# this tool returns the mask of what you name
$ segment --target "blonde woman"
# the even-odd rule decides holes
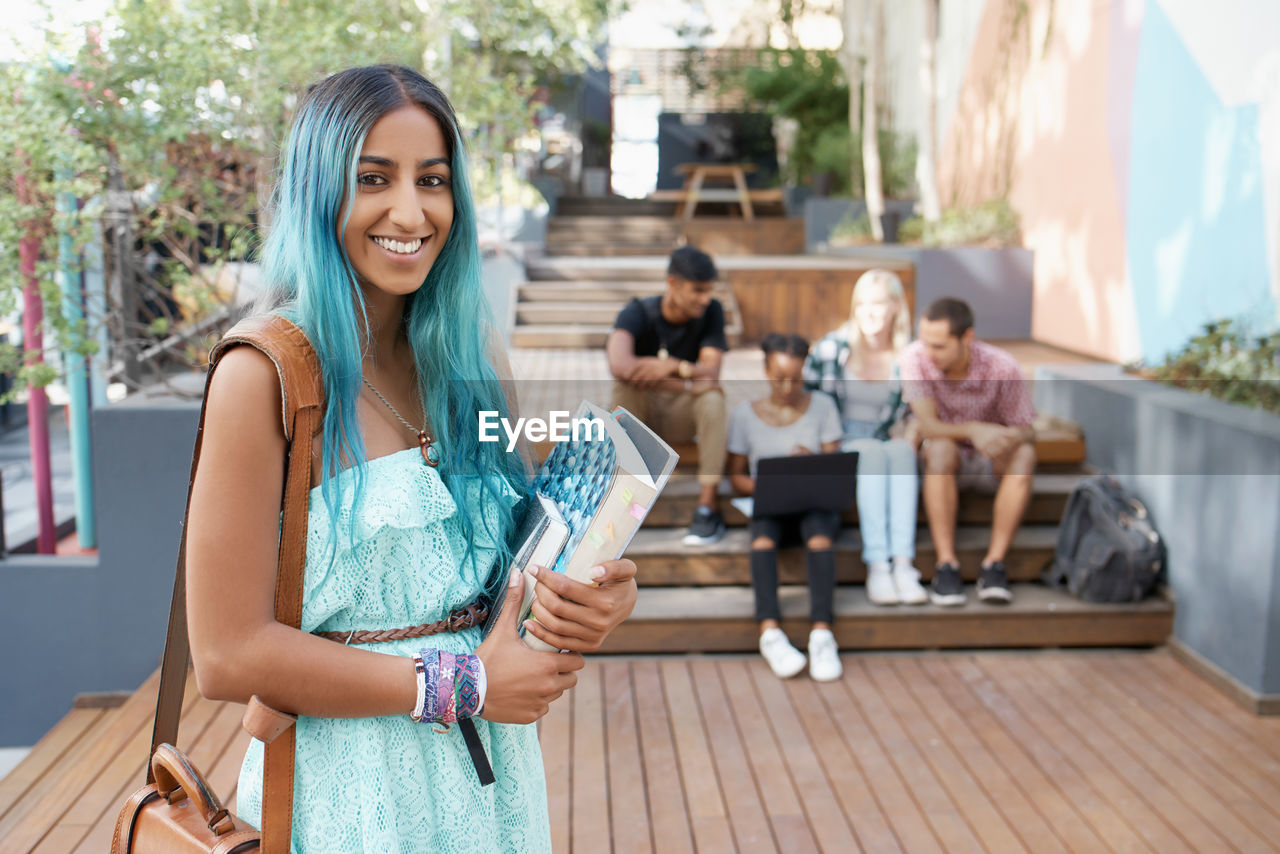
[[[867,596],[877,605],[920,604],[929,599],[914,566],[918,489],[916,454],[910,443],[889,433],[906,413],[896,369],[897,355],[909,343],[911,323],[900,279],[890,271],[875,268],[863,274],[854,287],[849,320],[814,345],[805,366],[805,386],[829,393],[838,405],[844,430],[844,449],[859,452],[857,498],[864,559],[868,571]]]

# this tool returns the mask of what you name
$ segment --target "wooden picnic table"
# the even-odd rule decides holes
[[[721,201],[739,204],[745,221],[754,221],[753,201],[782,201],[781,190],[752,190],[747,187],[746,175],[757,170],[754,163],[681,163],[673,171],[684,176],[684,184],[680,189],[654,192],[649,198],[678,201],[676,216],[688,221],[692,219],[700,201]],[[706,187],[710,182],[721,186]]]

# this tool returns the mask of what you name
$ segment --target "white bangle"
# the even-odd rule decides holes
[[[415,674],[417,683],[415,704],[410,716],[413,721],[418,722],[422,720],[426,698],[425,694],[426,688],[425,667],[420,651],[412,654],[415,665]]]
[[[487,691],[487,677],[483,661],[477,654],[476,659],[477,663],[478,679],[477,677],[479,699],[476,711],[473,716],[479,717],[484,709]]]

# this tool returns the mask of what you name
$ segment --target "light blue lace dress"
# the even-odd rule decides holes
[[[457,725],[441,735],[430,724],[414,724],[406,713],[378,718],[340,719],[305,717],[298,718],[292,850],[298,854],[420,854],[424,852],[550,852],[550,841],[543,766],[536,727],[475,721],[497,781],[482,788]],[[341,631],[402,627],[441,620],[453,609],[474,601],[481,588],[480,571],[491,563],[490,542],[479,542],[475,561],[464,561],[466,547],[453,498],[434,469],[425,465],[417,448],[370,460],[353,542],[350,536],[354,477],[350,470],[340,473],[339,550],[332,564],[324,560],[331,520],[318,487],[310,493],[302,630]],[[260,827],[263,745],[255,739],[247,751],[237,789],[237,814],[247,822]],[[456,653],[473,652],[482,638],[480,628],[366,647],[380,653],[407,656],[427,644]],[[466,509],[478,523],[482,505],[477,482]]]

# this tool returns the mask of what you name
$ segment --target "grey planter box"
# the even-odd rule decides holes
[[[954,247],[927,248],[897,245],[877,245],[828,249],[826,253],[863,258],[885,258],[910,261],[915,269],[915,311],[917,319],[929,303],[942,296],[964,299],[974,311],[976,335],[981,338],[1027,339],[1031,337],[1034,269],[1034,254],[1032,250],[1014,247],[1008,248]]]
[[[0,680],[6,699],[0,706],[0,747],[32,745],[66,713],[78,693],[132,691],[158,666],[163,648],[200,402],[137,395],[122,403],[93,411],[95,505],[99,532],[99,557],[12,555],[0,562],[0,622],[15,640],[17,648],[0,661]],[[198,392],[203,375],[183,378]]]
[[[1212,671],[1238,699],[1258,711],[1280,714],[1280,509],[1280,417],[1199,394],[1125,375],[1119,365],[1044,366],[1038,369],[1035,392],[1037,406],[1080,423],[1086,435],[1088,462],[1113,474],[1145,502],[1169,547],[1169,583],[1176,599],[1175,642]]]
[[[806,192],[802,194],[797,194],[794,200],[789,199],[789,203],[802,203],[805,222],[806,253],[819,253],[824,251],[836,226],[846,218],[856,219],[867,213],[865,200],[846,197],[818,197],[808,196],[806,188],[797,188]],[[885,203],[886,212],[898,213],[902,222],[912,215],[917,201],[910,199],[887,199]]]

